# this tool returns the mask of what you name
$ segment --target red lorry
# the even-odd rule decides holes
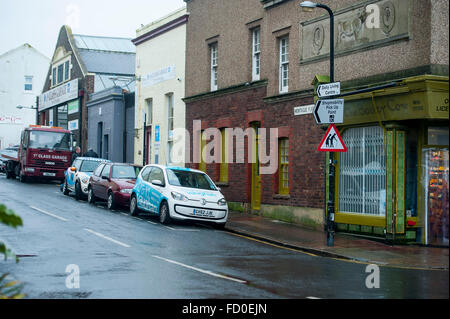
[[[18,176],[21,182],[25,182],[30,178],[42,180],[42,179],[59,180],[63,183],[65,171],[71,164],[73,141],[73,134],[68,130],[63,129],[59,127],[54,127],[35,125],[31,125],[22,131],[19,147],[17,154],[1,154],[4,161],[6,159],[5,173],[8,179]]]

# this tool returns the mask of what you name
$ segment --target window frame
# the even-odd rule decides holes
[[[210,87],[211,91],[215,91],[218,90],[218,43],[216,42],[209,45],[210,53]]]
[[[280,195],[289,195],[289,138],[279,138],[279,152],[278,183],[278,191]],[[286,161],[282,160],[285,158],[287,159]],[[285,179],[285,172],[287,176]]]
[[[256,81],[260,80],[261,68],[261,31],[260,27],[257,27],[252,30],[252,81]]]
[[[53,64],[52,65],[52,72],[51,87],[55,87],[63,83],[70,81],[71,77],[70,70],[71,72],[71,57],[69,56]],[[62,67],[61,78],[61,80],[59,80],[59,68]]]
[[[287,93],[289,89],[289,36],[287,35],[282,37],[279,40],[279,92],[282,93]],[[284,82],[286,82],[286,85],[284,85]],[[283,54],[283,50],[284,48],[284,52]]]
[[[24,78],[24,92],[27,93],[32,93],[33,91],[33,76],[31,75],[25,75]],[[27,89],[27,85],[31,85],[31,88],[29,89]],[[30,82],[26,81],[29,80]]]

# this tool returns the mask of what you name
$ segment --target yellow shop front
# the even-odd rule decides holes
[[[344,123],[337,126],[349,151],[342,153],[332,153],[336,163],[335,194],[335,219],[337,231],[349,232],[381,237],[393,242],[412,241],[429,245],[448,246],[448,233],[449,219],[448,215],[449,131],[448,123],[449,115],[449,78],[444,76],[422,75],[397,81],[396,85],[373,91],[345,96]]]

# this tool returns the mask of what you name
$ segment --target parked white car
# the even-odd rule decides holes
[[[228,215],[228,205],[223,195],[208,175],[201,171],[186,168],[157,165],[147,165],[141,171],[136,181],[136,184],[132,191],[130,203],[130,211],[132,215],[137,215],[140,210],[152,213],[159,215],[160,222],[164,224],[170,223],[171,219],[206,221],[213,223],[218,228],[224,228]]]
[[[99,158],[83,157],[79,157],[74,160],[71,167],[68,168],[65,173],[65,180],[63,186],[63,194],[68,195],[71,191],[75,193],[75,198],[78,200],[87,197],[89,180],[90,176],[95,169],[103,162],[111,162],[108,160]]]

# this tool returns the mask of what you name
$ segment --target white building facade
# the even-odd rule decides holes
[[[19,143],[21,132],[23,128],[32,124],[36,124],[37,118],[36,109],[36,98],[41,93],[50,62],[51,60],[27,43],[20,46],[1,55],[0,56],[0,149],[15,145]],[[18,106],[23,108],[16,108]]]
[[[144,164],[151,163],[184,166],[185,150],[185,138],[184,134],[185,122],[185,104],[183,100],[185,92],[185,62],[186,26],[188,15],[184,7],[168,15],[137,30],[136,37],[133,42],[136,46],[136,78],[135,139],[135,154],[134,159],[136,164]]]

